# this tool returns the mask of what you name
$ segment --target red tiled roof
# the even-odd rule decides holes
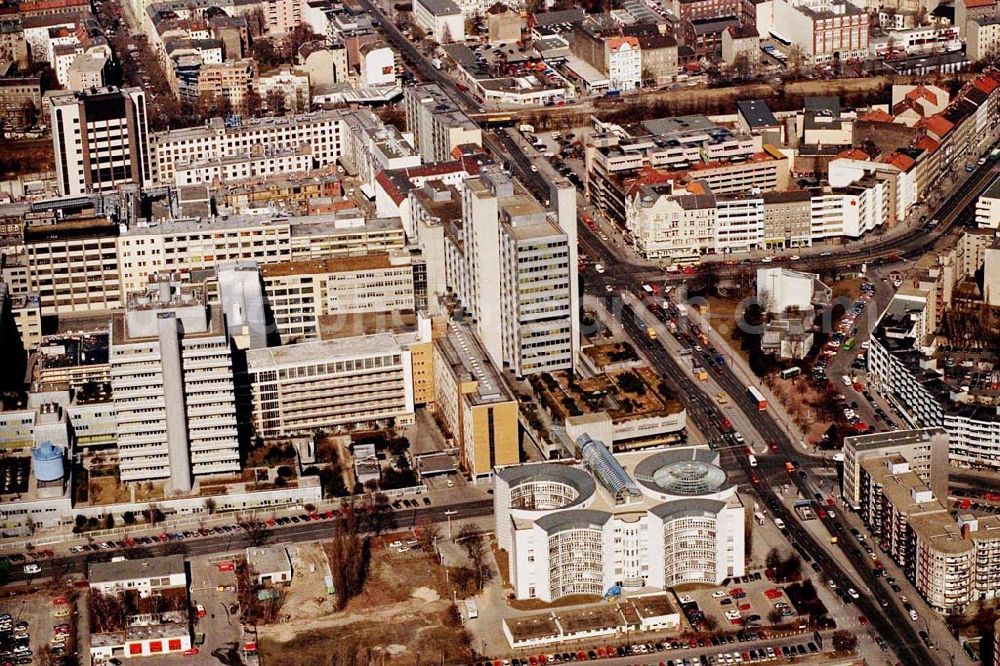
[[[893,122],[893,116],[879,109],[867,112],[858,117],[858,120],[862,121],[879,122]]]
[[[978,89],[987,94],[991,94],[1000,84],[997,80],[987,75],[980,76],[973,80],[973,85]]]
[[[995,4],[995,0],[964,0],[965,7],[968,9],[973,8],[989,7]]]
[[[906,98],[915,101],[921,98],[925,99],[933,104],[937,104],[937,95],[932,92],[923,85],[918,85],[906,94]]]
[[[883,158],[883,162],[891,165],[904,172],[909,170],[915,163],[914,159],[906,155],[899,153],[893,153]]]
[[[927,151],[928,153],[932,153],[936,151],[940,145],[937,141],[927,136],[923,136],[915,142],[914,146],[919,149]]]
[[[939,114],[922,119],[918,124],[918,127],[922,127],[939,137],[944,137],[947,133],[953,129],[955,125]]]
[[[870,156],[862,150],[857,148],[852,148],[843,151],[837,155],[842,158],[866,161],[870,159]]]
[[[415,167],[393,170],[392,173],[397,174],[408,180],[421,177],[441,176],[462,171],[467,172],[470,176],[477,175],[480,171],[479,159],[474,155],[465,155],[458,159],[444,162],[430,163]],[[382,170],[376,175],[376,181],[397,205],[405,201],[406,194],[397,187],[388,171]]]
[[[630,36],[624,36],[620,37],[614,37],[607,40],[607,44],[610,49],[615,50],[626,44],[633,48],[639,48],[639,43],[637,38]]]

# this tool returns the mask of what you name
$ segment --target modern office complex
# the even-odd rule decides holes
[[[114,315],[110,340],[111,383],[114,401],[121,481],[168,479],[171,489],[187,493],[192,488],[192,476],[239,471],[240,461],[231,349],[219,307],[207,305],[202,287],[174,285],[167,276],[148,291],[131,294],[124,313]]]
[[[480,336],[495,365],[509,367],[519,376],[573,367],[578,344],[577,318],[570,315],[576,311],[575,208],[566,211],[560,204],[555,219],[500,168],[487,166],[481,175],[467,180],[462,193],[462,223],[448,226],[444,240],[447,283],[452,288],[452,296],[474,316]]]
[[[65,195],[77,195],[92,192],[110,191],[123,184],[150,184],[151,173],[145,100],[144,92],[138,88],[99,88],[71,94],[54,96],[50,101],[50,109],[57,177],[60,192]]]
[[[614,586],[667,588],[687,583],[718,584],[723,578],[744,575],[745,509],[736,494],[736,487],[718,465],[718,454],[703,448],[686,447],[644,453],[612,455],[604,444],[585,435],[577,439],[583,464],[540,463],[513,466],[497,470],[494,487],[494,508],[498,546],[507,552],[511,582],[517,598],[536,598],[549,602],[570,594],[603,594]]]
[[[294,344],[277,347],[247,350],[247,368],[252,404],[253,425],[258,436],[269,437],[312,432],[319,429],[348,432],[357,429],[375,429],[412,423],[414,415],[413,346],[430,345],[430,321],[423,320],[420,330],[412,334],[384,333]],[[427,358],[421,353],[418,360]]]

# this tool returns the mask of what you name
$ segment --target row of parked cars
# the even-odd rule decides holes
[[[763,639],[763,633],[742,631],[737,634],[723,634],[709,639],[691,639],[601,647],[584,650],[545,654],[523,658],[500,659],[475,662],[475,666],[540,666],[548,664],[593,661],[609,658],[618,658],[731,643]],[[746,649],[712,655],[703,655],[658,662],[662,666],[709,666],[748,663],[761,663],[780,658],[789,658],[819,653],[819,648],[814,641],[799,644]]]
[[[30,642],[29,622],[23,620],[16,622],[10,614],[2,614],[0,618],[0,662],[7,664],[33,664]]]

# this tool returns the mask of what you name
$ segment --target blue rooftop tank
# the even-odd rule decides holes
[[[34,474],[37,481],[42,482],[56,481],[62,479],[64,475],[63,450],[47,440],[32,450],[32,457]]]

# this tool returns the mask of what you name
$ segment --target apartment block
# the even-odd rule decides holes
[[[413,4],[413,15],[415,23],[436,41],[440,44],[447,44],[453,42],[463,42],[465,38],[465,18],[461,9],[453,0],[416,0]]]
[[[362,184],[360,189],[368,195],[373,197],[376,176],[383,170],[393,170],[416,167],[421,164],[421,157],[397,129],[391,125],[384,125],[374,113],[366,109],[344,113],[345,143],[341,161],[349,172],[358,176]]]
[[[13,128],[22,128],[37,123],[42,116],[42,96],[40,75],[34,76],[6,76],[0,77],[0,117]],[[0,53],[4,52],[0,45]]]
[[[151,161],[149,151],[145,96],[141,89],[100,88],[67,95],[58,95],[50,98],[50,125],[52,129],[58,186],[62,195],[71,195],[111,191],[120,185],[131,184],[144,185],[152,182]]]
[[[975,217],[977,226],[981,229],[990,229],[995,230],[1000,228],[1000,178],[988,187],[978,198],[976,202]]]
[[[229,126],[220,118],[212,118],[204,126],[156,133],[152,138],[153,166],[156,181],[161,184],[173,184],[177,162],[199,160],[211,161],[231,157],[249,155],[253,146],[265,146],[267,151],[280,152],[297,151],[303,143],[310,146],[315,165],[321,167],[334,164],[342,156],[344,128],[341,111],[322,111],[302,115],[246,120]]]
[[[416,333],[398,334],[384,333],[294,344],[247,351],[247,364],[252,406],[252,420],[256,434],[263,437],[283,436],[296,433],[312,433],[318,429],[341,432],[404,425],[413,423],[415,402],[412,345],[422,345],[430,341],[430,321],[425,319]],[[422,347],[417,361],[427,363],[427,353]]]
[[[967,33],[967,56],[971,62],[990,60],[1000,53],[1000,16],[990,16],[969,20],[966,27]]]
[[[799,46],[808,61],[815,63],[824,63],[838,58],[842,60],[858,60],[867,58],[869,47],[869,17],[865,10],[843,0],[775,0],[772,12],[772,22],[765,26],[768,31],[776,31],[793,44]]]
[[[1000,576],[1000,516],[976,517],[970,514],[952,515],[946,507],[911,469],[905,458],[900,453],[864,459],[860,464],[861,516],[883,550],[899,564],[907,577],[932,609],[943,614],[964,611],[972,602],[996,598]]]
[[[304,0],[264,0],[263,5],[267,33],[271,35],[286,35],[302,22]]]
[[[362,313],[388,313],[415,310],[414,270],[408,253],[397,253],[265,264],[261,269],[265,295],[282,343],[320,338],[321,319],[332,316]]]
[[[417,149],[424,162],[444,162],[454,158],[453,151],[459,146],[467,144],[482,145],[482,132],[478,125],[435,83],[427,83],[404,88],[404,101],[408,130],[413,134]]]
[[[811,231],[812,217],[811,195],[806,189],[782,192],[766,192],[762,194],[764,209],[764,229],[763,233],[765,247],[771,249],[780,249],[812,246],[812,235]]]
[[[434,378],[435,408],[458,447],[463,467],[473,479],[490,478],[497,466],[516,464],[519,460],[518,421],[518,404],[469,325],[449,322],[448,332],[434,341]]]
[[[164,277],[147,291],[131,293],[124,312],[113,316],[110,343],[111,384],[114,399],[121,481],[168,480],[171,490],[190,492],[193,476],[230,473],[240,470],[232,355],[219,306],[208,306],[201,286],[181,286]]]
[[[907,462],[911,471],[939,497],[947,496],[948,450],[948,433],[941,428],[905,430],[848,437],[844,437],[844,469],[842,491],[843,499],[855,510],[860,509],[861,495],[860,479],[861,464],[865,459],[896,455],[902,456]]]

